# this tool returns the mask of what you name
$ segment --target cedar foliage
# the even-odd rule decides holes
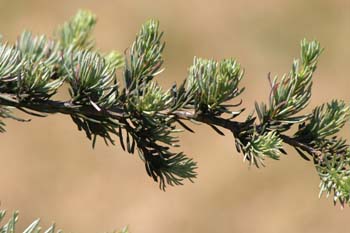
[[[266,158],[277,160],[285,153],[284,145],[292,146],[302,158],[313,163],[320,178],[320,194],[332,195],[334,203],[338,202],[343,206],[350,202],[350,147],[345,140],[336,135],[350,118],[350,108],[344,101],[334,100],[317,107],[311,113],[303,114],[299,113],[308,106],[311,96],[313,75],[316,70],[319,57],[323,50],[317,41],[302,40],[300,58],[294,60],[290,72],[280,77],[269,77],[270,86],[268,102],[255,103],[254,112],[241,122],[235,119],[245,110],[240,103],[232,104],[244,90],[240,83],[244,76],[244,70],[236,60],[231,58],[220,61],[195,57],[189,69],[187,78],[179,85],[175,84],[168,90],[164,90],[154,79],[162,70],[164,44],[158,22],[150,19],[142,26],[130,48],[123,55],[113,51],[105,55],[98,51],[91,35],[96,22],[96,16],[87,11],[79,11],[73,18],[59,27],[51,38],[44,35],[35,35],[25,30],[13,45],[2,41],[0,48],[0,117],[26,121],[13,115],[13,110],[17,109],[33,116],[43,117],[58,113],[70,116],[73,122],[95,146],[97,138],[102,138],[106,144],[120,144],[123,149],[132,154],[137,152],[144,164],[148,175],[157,182],[163,191],[167,185],[182,185],[184,180],[195,181],[197,163],[182,152],[174,152],[174,148],[179,146],[178,132],[185,130],[194,133],[189,124],[194,123],[201,123],[209,126],[219,134],[224,136],[224,131],[233,136],[237,150],[249,165],[259,167],[264,166]],[[58,89],[67,86],[71,99],[63,101],[55,98]],[[17,214],[2,228],[0,232],[12,232]],[[37,232],[38,220],[30,226],[26,232]],[[116,78],[116,70],[123,70],[121,79]],[[0,121],[0,131],[5,133],[5,123]],[[293,126],[297,126],[297,131],[293,133],[288,132]],[[53,232],[52,226],[47,232]],[[1,212],[1,219],[5,212]]]

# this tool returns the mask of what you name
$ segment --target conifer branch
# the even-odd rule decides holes
[[[0,233],[14,233],[18,232],[17,228],[17,224],[19,219],[19,215],[18,211],[14,212],[7,222],[3,223],[6,216],[6,210],[4,210],[0,209]],[[42,231],[42,227],[38,224],[40,224],[40,219],[37,219],[31,223],[23,232],[24,233],[38,233]],[[56,230],[56,228],[55,224],[52,224],[43,232],[48,233],[60,233],[63,231],[59,230]],[[127,227],[125,227],[120,231],[117,232],[119,233],[127,233],[128,231]]]
[[[201,123],[209,126],[220,135],[224,135],[228,131],[234,138],[237,150],[243,154],[243,160],[249,161],[249,165],[264,166],[266,157],[277,160],[285,153],[284,144],[293,147],[302,158],[313,162],[321,180],[321,192],[334,195],[334,201],[344,205],[350,203],[350,147],[347,142],[336,135],[350,118],[350,108],[342,101],[336,100],[315,108],[310,114],[299,114],[310,102],[313,76],[323,49],[317,41],[302,40],[300,58],[294,60],[291,71],[280,78],[269,76],[270,87],[268,103],[255,103],[255,113],[250,114],[246,120],[238,121],[237,117],[243,112],[242,100],[236,100],[245,89],[239,85],[244,76],[244,68],[233,58],[216,61],[211,59],[195,58],[186,78],[180,85],[174,84],[169,90],[163,90],[154,79],[162,70],[164,44],[158,21],[150,20],[143,25],[131,47],[122,55],[114,51],[108,54],[101,54],[95,49],[91,33],[96,23],[96,17],[88,11],[80,11],[77,15],[58,29],[53,39],[24,32],[13,46],[3,42],[0,46],[0,118],[17,118],[10,112],[14,108],[32,115],[41,117],[58,113],[69,115],[74,123],[95,146],[97,138],[102,138],[106,144],[120,144],[123,149],[131,154],[137,151],[146,168],[148,175],[158,182],[161,189],[165,189],[167,185],[182,185],[184,180],[193,181],[196,176],[197,163],[176,149],[179,145],[178,132],[184,130],[195,132],[190,126],[191,123]],[[68,86],[70,98],[66,100],[57,100],[55,94],[63,86]],[[116,75],[118,69],[123,69],[123,77],[120,81]],[[297,132],[293,134],[289,131],[293,126],[297,126]],[[4,131],[4,123],[0,121],[0,131]]]

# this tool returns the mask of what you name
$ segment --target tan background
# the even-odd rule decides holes
[[[20,229],[38,216],[46,227],[53,221],[66,232],[91,233],[111,231],[128,224],[133,233],[165,232],[183,233],[192,232],[264,232],[268,233],[315,232],[349,232],[350,209],[340,210],[339,206],[333,207],[331,199],[317,199],[319,179],[311,163],[301,160],[292,150],[278,162],[268,161],[265,169],[248,169],[247,163],[242,163],[242,156],[235,151],[232,136],[220,137],[206,127],[196,127],[197,135],[185,133],[182,138],[182,149],[197,161],[199,175],[194,184],[188,183],[182,187],[168,188],[167,192],[161,192],[146,174],[142,163],[137,156],[124,153],[119,146],[106,147],[100,140],[95,151],[82,133],[77,131],[68,117],[58,115],[42,119],[35,118],[31,123],[20,123],[8,120],[8,133],[1,135],[0,196],[2,207],[12,211],[17,209],[21,212]],[[165,52],[166,70],[159,82],[167,86],[176,80],[181,81],[185,76],[194,56],[220,59],[233,56],[246,68],[244,104],[250,111],[255,100],[266,101],[268,94],[267,73],[278,74],[289,71],[293,58],[299,55],[299,41],[304,37],[318,39],[326,49],[322,57],[315,77],[313,97],[310,108],[335,98],[350,100],[349,81],[350,49],[350,0],[288,0],[191,1],[129,1],[82,1],[62,0],[58,1],[0,0],[0,31],[6,40],[13,41],[23,29],[29,29],[36,33],[51,33],[56,26],[71,16],[80,8],[90,9],[98,15],[99,22],[95,32],[98,46],[103,51],[114,49],[122,51],[130,45],[141,24],[149,18],[156,18],[160,20],[167,44]],[[343,136],[349,138],[349,126],[343,132]]]

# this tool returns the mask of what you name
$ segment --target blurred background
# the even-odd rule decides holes
[[[333,207],[332,199],[318,198],[319,179],[312,164],[301,159],[289,148],[289,156],[282,156],[280,161],[266,161],[267,167],[262,169],[248,168],[248,163],[242,163],[242,156],[235,151],[233,138],[229,135],[221,137],[207,127],[195,127],[197,134],[184,133],[182,137],[182,150],[198,162],[198,177],[193,184],[188,182],[182,187],[169,187],[166,192],[160,191],[155,183],[147,176],[143,164],[136,155],[128,155],[118,146],[106,147],[102,141],[98,141],[97,148],[93,150],[90,143],[67,116],[57,115],[41,119],[35,118],[29,123],[21,123],[7,120],[7,133],[1,135],[0,195],[1,207],[12,211],[17,209],[21,212],[19,231],[37,217],[41,218],[44,228],[53,222],[66,232],[85,233],[110,232],[128,225],[133,233],[165,232],[169,233],[210,232],[290,233],[295,232],[348,232],[349,226],[350,208],[341,210],[339,206]],[[267,78],[268,72],[281,75],[290,70],[293,58],[299,56],[299,41],[304,38],[319,40],[325,49],[314,78],[313,99],[308,109],[336,98],[350,102],[349,80],[350,50],[350,0],[269,0],[167,1],[71,0],[50,1],[46,0],[0,0],[0,32],[7,41],[13,42],[22,30],[27,29],[39,34],[50,34],[60,24],[75,14],[78,9],[89,9],[98,15],[98,23],[94,33],[98,48],[105,52],[113,49],[122,51],[130,46],[141,24],[150,18],[159,18],[166,42],[165,57],[165,71],[158,80],[164,86],[183,80],[194,56],[219,59],[235,56],[247,71],[242,85],[247,88],[242,97],[248,114],[253,108],[254,101],[266,101],[269,93]],[[348,125],[341,134],[350,140],[350,130]]]

